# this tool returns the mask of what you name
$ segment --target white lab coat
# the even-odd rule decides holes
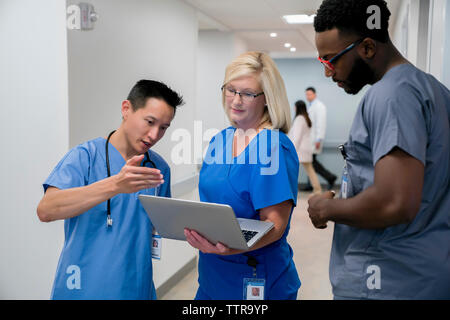
[[[321,101],[317,99],[313,100],[308,110],[308,114],[311,120],[312,124],[311,137],[311,141],[313,149],[313,154],[319,154],[322,152],[323,142],[325,137],[326,129],[326,119],[327,121],[326,107]],[[321,143],[320,148],[316,151],[315,144],[319,140]]]
[[[304,116],[298,115],[294,120],[291,128],[288,134],[288,138],[289,137],[293,143],[297,152],[300,163],[311,163],[313,159],[312,160],[313,148],[311,142],[311,128],[308,127],[306,120]]]

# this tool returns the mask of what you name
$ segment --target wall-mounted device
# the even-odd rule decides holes
[[[98,15],[95,11],[93,5],[92,5],[88,3],[79,3],[79,5],[81,12],[81,30],[89,30],[93,29],[94,25],[94,24],[98,19]]]
[[[93,5],[88,3],[80,3],[77,5],[70,5],[66,11],[68,15],[67,20],[67,28],[71,30],[91,30],[94,28],[94,24],[98,19],[99,17],[95,10]]]

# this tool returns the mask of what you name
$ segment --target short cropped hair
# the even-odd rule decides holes
[[[385,43],[389,40],[388,25],[389,18],[391,14],[384,0],[324,0],[318,10],[314,22],[314,27],[316,32],[322,32],[336,28],[343,34],[356,34],[363,38],[368,37],[381,42]],[[377,6],[380,10],[380,28],[370,29],[367,25],[367,21],[373,13],[371,11],[367,12],[368,8],[373,5]]]
[[[135,111],[144,107],[146,103],[149,98],[155,98],[164,100],[169,106],[173,107],[175,112],[177,107],[184,104],[182,97],[177,93],[171,89],[166,85],[164,83],[152,80],[140,80],[134,85],[129,94],[127,98],[131,103],[134,112]]]
[[[314,87],[308,87],[308,89],[307,87],[305,91],[313,91],[311,92],[316,93],[316,91]]]
[[[246,52],[233,60],[226,68],[225,77],[223,84],[224,86],[236,79],[244,76],[255,75],[259,81],[266,100],[267,107],[261,120],[260,124],[269,123],[269,129],[278,129],[287,134],[291,125],[291,120],[290,107],[285,87],[284,82],[275,63],[270,56],[265,53],[259,52]],[[223,90],[222,97],[222,101],[224,109],[226,108],[225,99],[225,94]],[[231,125],[236,125],[230,118]]]

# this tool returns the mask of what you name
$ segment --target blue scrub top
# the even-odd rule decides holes
[[[106,201],[78,216],[64,220],[65,240],[58,264],[51,297],[53,299],[157,299],[152,277],[151,247],[152,225],[138,198],[139,194],[155,195],[155,189],[146,189],[136,193],[120,194],[111,199],[111,217],[113,221],[112,227],[106,226],[107,208]],[[98,138],[77,146],[68,152],[58,164],[44,183],[44,192],[49,186],[64,189],[86,186],[103,179],[107,178],[105,151],[105,138]],[[159,187],[158,196],[170,197],[170,170],[166,162],[156,153],[149,149],[150,157],[164,177],[165,183]],[[117,174],[125,164],[125,160],[113,145],[109,144],[110,167],[112,176]]]
[[[355,196],[374,184],[374,173],[376,162],[397,147],[423,163],[425,170],[420,209],[412,223],[397,225],[383,229],[372,230],[356,228],[342,224],[335,224],[330,264],[330,277],[334,295],[338,298],[401,299],[450,299],[450,115],[450,91],[431,75],[424,73],[409,63],[397,66],[389,70],[384,77],[369,89],[359,105],[345,148],[347,154],[348,188],[347,197]]]
[[[232,144],[235,128],[229,127],[212,138],[200,172],[199,191],[201,201],[218,203],[230,205],[238,218],[260,219],[259,210],[266,207],[277,204],[290,199],[295,207],[297,199],[297,181],[299,169],[299,161],[295,148],[289,138],[283,133],[276,130],[265,129],[258,134],[238,157],[232,158]],[[243,288],[244,278],[253,278],[253,268],[247,265],[247,257],[243,254],[224,256],[212,254],[204,254],[200,252],[199,263],[199,289],[196,299],[243,299]],[[300,281],[292,258],[293,252],[286,239],[289,231],[290,219],[285,232],[281,239],[267,246],[247,253],[257,259],[257,278],[264,278],[266,282],[265,291],[265,299],[296,299],[297,293],[300,286]]]

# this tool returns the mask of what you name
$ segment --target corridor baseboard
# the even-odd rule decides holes
[[[197,267],[197,261],[198,257],[196,255],[179,270],[176,273],[163,283],[156,289],[156,293],[158,298],[162,297],[167,293],[177,284],[188,274],[194,269]]]

